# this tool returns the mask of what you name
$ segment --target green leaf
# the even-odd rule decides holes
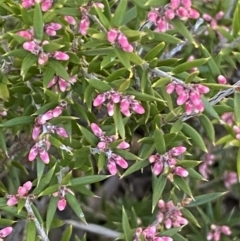
[[[122,115],[120,111],[120,107],[119,104],[114,104],[114,112],[113,117],[115,125],[116,133],[119,133],[122,139],[125,139],[125,129],[123,120]]]
[[[43,80],[43,87],[46,88],[47,88],[47,87],[50,82],[54,77],[55,75],[55,70],[51,67],[49,66],[48,65],[44,71]]]
[[[65,68],[58,60],[50,59],[48,62],[49,65],[53,68],[57,75],[63,78],[64,80],[69,81],[70,79],[69,75]]]
[[[202,150],[205,152],[207,152],[207,149],[203,140],[201,136],[194,128],[189,125],[185,123],[183,123],[183,125],[182,132],[186,135],[192,139],[193,143],[197,146]]]
[[[170,133],[173,133],[181,131],[181,130],[183,126],[183,121],[180,119],[178,119],[173,125],[171,128]]]
[[[238,3],[236,7],[234,12],[232,24],[233,36],[236,37],[237,37],[240,29],[240,3]]]
[[[165,46],[165,44],[166,43],[162,42],[160,43],[153,48],[147,53],[145,57],[144,57],[146,61],[150,61],[154,59],[155,57],[159,57],[159,53],[162,51]]]
[[[60,49],[64,47],[64,45],[62,45],[55,43],[51,43],[43,45],[43,48],[44,52],[49,53],[51,53]]]
[[[165,5],[169,2],[166,0],[148,0],[145,4],[145,6],[158,7],[160,7]]]
[[[58,200],[58,198],[53,196],[52,195],[48,204],[48,207],[46,215],[46,227],[47,233],[49,232],[50,228],[52,222],[56,211]]]
[[[39,185],[41,177],[42,177],[45,167],[45,163],[41,160],[39,159],[41,158],[37,158],[37,185]]]
[[[193,61],[188,61],[184,63],[180,64],[173,68],[172,72],[175,74],[178,74],[186,71],[191,69],[192,68],[196,67],[201,66],[207,62],[209,58],[200,58],[202,59],[191,60]]]
[[[211,193],[198,196],[194,197],[194,201],[193,199],[187,206],[188,207],[195,207],[203,204],[208,203],[217,199],[226,194],[228,192],[218,192],[214,193]]]
[[[121,0],[118,4],[118,5],[115,11],[114,12],[114,16],[112,18],[112,24],[114,27],[118,27],[121,26],[122,22],[123,22],[123,18],[125,14],[127,6],[128,0]]]
[[[61,240],[62,241],[69,241],[71,237],[72,231],[72,225],[70,225],[64,232],[62,237]]]
[[[234,94],[234,118],[238,126],[240,126],[240,107],[239,109],[240,101],[240,93],[239,91],[235,91]]]
[[[213,107],[209,102],[203,95],[201,98],[204,105],[204,112],[205,112],[215,118],[219,120],[220,120],[220,118],[218,114]]]
[[[201,47],[203,54],[205,58],[209,58],[208,63],[207,61],[208,67],[214,78],[218,78],[216,77],[221,74],[221,73],[216,63],[209,52],[208,51],[202,44]]]
[[[24,59],[29,52],[23,49],[15,49],[13,50],[8,52],[1,56],[11,56],[19,58]]]
[[[174,235],[180,231],[181,229],[181,227],[176,227],[178,228],[172,228],[168,230],[166,230],[162,232],[161,231],[161,236],[170,236],[170,237]]]
[[[9,97],[9,91],[7,85],[3,83],[0,83],[0,99],[5,100],[3,101],[8,101]]]
[[[127,54],[129,61],[130,59],[130,62],[134,63],[136,65],[143,65],[144,62],[143,61],[139,55],[133,52],[126,52],[126,56]]]
[[[11,127],[19,125],[24,125],[33,123],[34,119],[36,118],[32,116],[19,116],[21,117],[17,117],[6,121],[0,124],[0,127]]]
[[[158,202],[161,197],[163,191],[165,187],[167,180],[167,178],[165,174],[161,174],[157,179],[157,180],[154,185],[153,188],[152,206],[152,212],[153,212]]]
[[[59,14],[65,16],[67,15],[72,16],[80,17],[80,13],[79,9],[75,7],[76,8],[63,7],[62,8],[58,8],[56,9],[55,7],[54,11]]]
[[[178,233],[177,233],[173,236],[172,236],[174,241],[188,241],[188,240]]]
[[[201,162],[202,161],[190,160],[179,160],[177,163],[177,167],[178,165],[185,168],[192,168],[200,164]]]
[[[107,82],[96,79],[87,79],[87,80],[90,85],[101,93],[104,92],[111,90],[112,88]]]
[[[26,231],[26,241],[31,241],[35,240],[36,234],[36,227],[34,221],[30,220],[28,220]]]
[[[165,102],[164,100],[154,96],[148,94],[142,93],[135,91],[127,91],[125,92],[129,95],[131,95],[135,96],[136,99],[142,101],[154,101]]]
[[[56,192],[59,190],[59,184],[54,184],[56,185],[52,185],[43,190],[42,192],[38,194],[38,197],[44,196],[55,193]]]
[[[122,208],[122,226],[124,234],[125,239],[123,240],[130,241],[131,239],[131,230],[128,218],[128,216],[123,206]]]
[[[140,160],[142,161],[137,161],[126,170],[121,177],[122,178],[133,173],[134,172],[135,172],[145,167],[150,165],[149,161],[147,160]]]
[[[0,132],[0,147],[5,153],[7,157],[8,155],[8,153],[6,143],[5,135],[3,134],[6,134],[1,131]]]
[[[119,60],[127,70],[131,71],[131,67],[129,59],[127,53],[116,47],[115,49],[114,47],[114,50]]]
[[[22,75],[24,79],[27,73],[31,66],[32,67],[37,61],[37,56],[36,56],[31,53],[29,53],[23,60],[21,68],[21,77]]]
[[[183,22],[183,21],[177,18],[175,18],[175,19],[171,21],[172,25],[173,25],[175,30],[184,37],[191,43],[195,43],[194,38],[193,40],[193,36],[190,32],[186,27],[186,26]]]
[[[0,219],[0,225],[3,226],[10,226],[14,224],[15,223],[17,222],[12,220],[1,218]]]
[[[184,193],[193,198],[190,187],[189,186],[186,182],[185,179],[176,175],[174,175],[174,182],[173,182],[175,186],[182,190]]]
[[[215,143],[215,131],[213,125],[209,119],[206,115],[201,114],[199,117],[199,119],[200,121],[203,126],[205,133],[208,135],[209,139],[213,142],[211,143]]]
[[[43,20],[41,7],[39,3],[37,3],[35,4],[34,13],[33,24],[34,32],[34,36],[36,39],[41,41],[43,37],[43,31],[44,29]]]
[[[194,215],[187,209],[186,208],[182,208],[181,211],[184,217],[188,219],[186,220],[189,220],[190,221],[198,227],[201,228],[201,227]]]
[[[90,176],[78,177],[79,178],[74,178],[70,181],[68,185],[71,186],[86,185],[102,181],[103,180],[104,180],[110,176],[106,175],[88,175]]]
[[[158,153],[160,154],[164,154],[166,151],[166,147],[164,138],[164,134],[163,134],[162,130],[160,130],[156,125],[154,133],[154,141],[155,147]]]
[[[237,170],[239,181],[240,179],[240,148],[238,149],[237,160]]]
[[[74,195],[67,193],[65,196],[65,197],[67,201],[67,202],[77,216],[79,218],[84,222],[86,223],[85,216],[82,211],[81,207],[78,201]]]
[[[130,160],[135,160],[139,159],[139,157],[130,152],[128,152],[128,151],[116,148],[112,148],[113,152],[121,156],[125,159]]]
[[[102,11],[103,10],[98,7],[95,7],[95,10],[97,13],[100,21],[106,29],[110,29],[111,27],[110,23],[108,19],[104,14]]]
[[[95,146],[97,144],[98,140],[98,139],[94,134],[84,127],[77,124],[81,132],[84,137],[89,143],[90,144],[93,146]]]

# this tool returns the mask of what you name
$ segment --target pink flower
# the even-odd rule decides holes
[[[55,130],[56,134],[60,135],[59,136],[64,138],[68,138],[68,134],[66,130],[62,127],[55,127]]]
[[[66,53],[59,51],[55,51],[51,56],[57,60],[61,60],[65,61],[69,59],[69,55],[66,54]]]
[[[31,30],[23,30],[18,32],[17,31],[17,35],[18,35],[28,40],[32,40],[33,38],[33,31]]]
[[[76,25],[76,21],[74,17],[70,16],[64,16],[64,20],[70,24],[71,25]]]
[[[104,94],[98,94],[100,95],[96,95],[98,96],[94,99],[93,106],[98,106],[102,104],[102,102],[103,104],[106,99],[106,95]]]
[[[226,80],[225,76],[221,75],[219,75],[217,79],[219,84],[226,84],[227,82],[227,78]]]
[[[17,204],[18,202],[18,200],[16,196],[12,195],[11,195],[8,200],[7,202],[7,206],[13,206]]]
[[[211,230],[208,232],[207,236],[207,240],[211,240],[218,241],[220,240],[221,236],[222,233],[228,236],[231,235],[231,231],[229,227],[224,225],[225,226],[219,226],[212,224],[211,226]]]
[[[157,19],[159,15],[158,12],[154,11],[150,11],[148,14],[148,20],[156,24]]]
[[[22,7],[25,8],[29,8],[35,5],[35,0],[22,0]]]
[[[115,43],[115,42],[117,38],[119,33],[118,30],[114,29],[112,29],[108,31],[107,38],[110,43]]]
[[[32,186],[32,182],[28,181],[29,182],[24,183],[22,187],[21,185],[18,189],[18,194],[21,196],[25,196],[23,195],[29,194],[27,193],[31,190]]]
[[[46,34],[50,36],[55,36],[56,34],[56,30],[58,30],[62,28],[62,25],[58,23],[48,23],[50,24],[46,24],[44,27]]]
[[[58,206],[59,211],[63,211],[65,208],[67,203],[65,198],[62,198],[61,200],[60,198],[57,204],[57,208]]]
[[[187,170],[179,166],[177,166],[174,171],[175,174],[181,177],[187,177],[189,173],[188,172]]]
[[[170,3],[170,7],[173,9],[177,9],[180,5],[180,0],[171,0]]]
[[[0,230],[0,238],[4,238],[8,236],[12,231],[13,230],[12,227],[5,227],[7,228],[2,228],[4,229]]]
[[[28,160],[31,161],[35,160],[35,158],[39,155],[42,161],[46,164],[50,163],[49,162],[49,156],[47,150],[49,149],[50,145],[50,143],[46,140],[41,140],[35,144],[30,150],[28,157]]]
[[[223,175],[223,179],[225,187],[228,189],[230,189],[232,185],[236,184],[237,182],[238,184],[238,176],[236,172],[229,171],[225,171]]]
[[[41,8],[43,12],[47,12],[52,6],[53,4],[53,0],[42,0],[41,3],[42,1]]]
[[[100,127],[96,124],[94,123],[92,123],[91,126],[92,131],[94,134],[95,135],[98,137],[102,137],[104,134]]]
[[[79,31],[82,35],[86,35],[87,33],[88,27],[89,29],[90,23],[89,18],[86,16],[84,16],[81,20],[80,22]]]

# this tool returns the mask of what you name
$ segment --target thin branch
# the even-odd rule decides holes
[[[28,199],[30,198],[26,198],[25,207],[27,211],[29,216],[31,216],[31,217],[33,220],[35,224],[37,231],[40,236],[42,240],[43,241],[50,241],[47,235],[41,225],[37,219],[34,215],[33,209],[32,209],[30,200]]]
[[[64,220],[64,222],[71,225],[76,228],[78,228],[82,230],[100,235],[111,238],[116,239],[121,233],[112,230],[108,228],[103,227],[95,224],[90,224],[92,223],[85,224],[81,222],[73,220]]]

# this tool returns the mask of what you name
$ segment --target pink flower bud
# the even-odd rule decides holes
[[[46,150],[44,150],[46,149],[42,147],[40,148],[39,149],[39,154],[42,161],[46,164],[48,164],[50,160],[49,161],[49,156]]]
[[[114,161],[108,161],[108,164],[107,164],[109,172],[112,174],[110,175],[115,175],[117,173],[117,169],[116,164]]]
[[[7,227],[1,230],[0,231],[0,238],[5,238],[6,237],[12,232],[13,228],[11,227]]]
[[[106,95],[104,94],[98,94],[100,95],[96,95],[98,96],[94,99],[93,106],[98,106],[102,104],[106,99]]]
[[[110,101],[107,105],[107,109],[108,113],[109,116],[113,116],[114,112],[114,104],[111,102]]]
[[[216,20],[221,20],[224,15],[224,13],[225,12],[221,11],[217,13],[215,17]]]
[[[185,8],[189,8],[193,5],[192,4],[191,0],[182,0],[182,3]]]
[[[107,38],[110,43],[114,43],[115,42],[117,38],[119,33],[118,30],[114,29],[110,29],[112,30],[109,30],[107,34]]]
[[[184,91],[184,87],[183,86],[179,84],[175,84],[175,90],[178,95],[179,95]]]
[[[36,49],[38,48],[37,44],[33,41],[29,41],[31,42],[25,42],[23,45],[23,47],[24,49],[33,53],[35,53]]]
[[[201,93],[199,94],[204,94],[209,92],[209,88],[203,85],[199,84],[198,84],[196,88],[197,88],[197,90]]]
[[[121,167],[124,169],[126,169],[128,166],[128,162],[127,164],[126,160],[124,160],[121,156],[117,156],[115,159],[116,163]]]
[[[121,95],[117,93],[113,93],[115,94],[112,94],[111,99],[113,102],[114,103],[119,103],[121,99],[120,96]]]
[[[175,16],[175,12],[171,9],[169,9],[165,11],[165,14],[166,18],[170,19],[170,20],[174,18]]]
[[[38,149],[35,144],[30,150],[28,157],[28,160],[31,161],[32,161],[37,157],[38,153]]]
[[[209,14],[204,13],[203,16],[202,16],[205,21],[209,22],[213,19],[212,18]]]
[[[31,190],[32,186],[32,182],[31,181],[27,181],[27,182],[23,184],[23,186],[27,191],[28,192]]]
[[[53,117],[53,111],[51,110],[47,111],[46,113],[42,115],[42,119],[46,121],[52,119]]]
[[[193,105],[198,106],[201,101],[201,99],[199,93],[195,91],[191,91],[190,96],[190,100],[192,101]]]
[[[81,20],[80,22],[79,31],[82,35],[86,35],[87,33],[88,27],[89,29],[90,23],[89,18],[86,16],[84,16]]]
[[[166,19],[161,18],[159,20],[158,18],[156,25],[157,25],[157,29],[155,30],[162,32],[166,32],[167,28],[167,24],[165,20]]]
[[[178,156],[182,154],[186,151],[186,147],[182,146],[177,146],[179,147],[175,147],[170,150],[170,153],[174,156]]]
[[[180,5],[180,0],[171,0],[170,3],[170,7],[173,9],[177,9]]]
[[[41,128],[43,127],[39,126],[41,125],[35,124],[32,132],[32,136],[33,140],[37,140],[37,139],[39,136],[41,132]]]
[[[76,23],[76,19],[75,21],[74,17],[70,16],[64,16],[64,20],[70,24],[71,25],[75,25]]]
[[[174,240],[170,237],[164,236],[160,237],[162,238],[162,241],[172,241]]]
[[[197,10],[193,9],[189,9],[188,13],[188,17],[194,19],[198,19],[200,16],[199,12]]]
[[[22,196],[26,195],[28,192],[25,187],[20,186],[18,189],[18,194]]]
[[[104,4],[103,4],[99,2],[95,2],[94,4],[93,2],[93,5],[99,8],[104,9]]]
[[[63,198],[59,200],[57,206],[59,210],[59,211],[63,211],[65,208],[67,203],[65,199]]]
[[[131,114],[129,111],[130,105],[129,101],[127,99],[123,99],[120,104],[120,109],[122,113],[126,116],[130,116]]]
[[[66,130],[62,127],[56,127],[55,130],[58,135],[64,138],[68,138],[68,134]]]
[[[192,103],[189,101],[187,101],[185,107],[186,114],[189,115],[194,111],[194,107]]]
[[[22,0],[22,7],[25,8],[29,8],[35,5],[35,1],[33,0]]]
[[[129,45],[128,39],[127,38],[124,34],[120,33],[118,37],[118,42],[122,48],[126,47],[126,49]]]
[[[53,4],[53,0],[42,0],[42,3],[41,8],[43,12],[45,12],[49,10],[52,6]]]
[[[97,146],[99,150],[100,150],[104,151],[107,146],[107,143],[103,142],[99,142]]]
[[[157,19],[159,15],[156,11],[152,11],[148,13],[148,20],[154,23],[156,23]]]
[[[61,60],[65,61],[69,59],[69,57],[66,53],[59,51],[55,51],[52,57],[56,59],[57,60]]]
[[[183,168],[179,166],[178,165],[175,169],[175,174],[181,177],[187,177],[188,175],[188,171]]]
[[[224,226],[221,227],[222,234],[223,233],[226,235],[231,235],[231,231],[229,227],[224,225]]]
[[[58,77],[56,76],[54,77],[53,78],[49,83],[48,82],[47,88],[50,88],[57,83],[58,79]]]
[[[42,52],[41,52],[38,57],[38,61],[39,65],[45,65],[43,64],[47,63],[49,54]]]
[[[95,135],[98,137],[100,137],[104,135],[103,131],[102,130],[97,124],[93,123],[92,122],[91,127],[92,131],[94,134]]]
[[[172,226],[172,222],[169,218],[164,221],[164,222],[166,229],[170,229]]]
[[[166,92],[169,94],[173,93],[173,92],[175,89],[175,83],[172,82],[170,83],[166,86]]]
[[[154,175],[158,176],[161,172],[162,173],[164,167],[163,162],[159,161],[155,163],[154,164],[152,168],[152,172],[153,170]]]
[[[182,105],[188,100],[189,96],[189,95],[187,91],[184,91],[178,96],[177,101],[177,105]]]
[[[21,36],[22,37],[27,39],[28,40],[32,40],[33,36],[34,35],[30,32],[32,31],[27,30],[23,30],[18,32],[17,31],[17,35]]]
[[[227,78],[226,80],[225,76],[221,75],[219,75],[217,79],[219,84],[226,84],[227,82]]]
[[[129,146],[129,143],[128,143],[124,141],[120,143],[117,147],[117,148],[121,149],[125,149],[129,148],[130,144]]]
[[[179,7],[177,10],[177,13],[179,17],[183,19],[188,18],[189,14],[187,9],[183,7]]]
[[[61,115],[63,110],[60,106],[55,107],[52,111],[53,114],[51,115],[55,118]]]
[[[18,202],[18,198],[17,200],[16,196],[10,196],[10,197],[7,202],[7,206],[13,206],[17,204]]]
[[[60,77],[58,83],[59,87],[59,90],[60,88],[61,92],[65,92],[68,86],[68,82],[65,80],[61,78]]]
[[[139,114],[144,114],[145,112],[145,111],[141,104],[136,101],[135,101],[131,104],[131,108],[134,109],[132,110]]]

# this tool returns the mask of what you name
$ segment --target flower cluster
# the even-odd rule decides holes
[[[238,176],[236,172],[230,171],[225,171],[223,175],[223,179],[225,187],[228,189],[230,189],[232,185],[236,184],[237,182],[238,184]]]
[[[39,1],[33,0],[22,0],[22,7],[27,9],[30,8],[35,5],[36,2],[41,3],[41,8],[43,12],[46,12],[47,11],[52,7],[54,0],[37,0]]]
[[[188,224],[188,223],[187,219],[183,218],[180,209],[181,208],[179,204],[179,206],[175,206],[172,201],[170,201],[166,203],[162,200],[159,200],[158,204],[159,210],[158,214],[157,215],[157,219],[159,223],[164,223],[164,224],[167,230],[173,227],[181,227],[179,226],[184,225]]]
[[[222,114],[220,123],[221,122],[223,124],[229,124],[227,125],[232,126],[234,123],[234,114],[231,112],[227,112],[223,114]]]
[[[199,171],[201,174],[205,179],[208,179],[210,174],[211,174],[211,171],[209,167],[213,165],[215,161],[215,156],[212,154],[210,154],[206,153],[208,154],[204,154],[202,158],[201,158],[203,162],[199,165]]]
[[[217,22],[222,19],[223,15],[224,17],[224,13],[225,12],[221,11],[219,12],[214,16],[216,17],[212,17],[208,14],[206,13],[202,14],[204,15],[202,16],[204,20],[210,23],[211,29],[216,30],[217,24],[218,26]]]
[[[41,115],[36,118],[35,124],[33,128],[32,135],[32,137],[34,141],[38,140],[41,133],[44,134],[55,133],[61,137],[65,138],[69,137],[66,131],[63,127],[57,126],[55,126],[47,122],[48,121],[52,119],[61,115],[63,110],[66,106],[66,102],[62,102],[61,104],[53,109],[48,111],[42,115]],[[45,138],[43,138],[38,141],[35,144],[31,149],[28,156],[28,160],[31,161],[35,160],[35,159],[38,155],[44,163],[48,164],[50,160],[49,159],[48,151],[50,147],[50,142]]]
[[[172,241],[174,240],[170,237],[166,236],[160,236],[162,237],[156,236],[157,234],[156,226],[150,226],[143,230],[141,229],[143,228],[137,228],[136,233],[135,231],[135,236],[133,241],[140,241],[141,239],[140,235],[141,236],[144,237],[146,241]]]
[[[71,85],[73,85],[77,81],[75,76],[70,76],[70,77],[69,81],[68,81],[64,79],[59,76],[58,77],[57,75],[53,77],[49,83],[48,82],[47,88],[49,88],[53,87],[53,91],[56,93],[58,93],[59,89],[61,92],[65,92],[68,88],[69,89]]]
[[[121,111],[123,115],[127,116],[127,117],[131,115],[130,109],[139,114],[143,114],[146,112],[140,103],[140,102],[134,99],[135,97],[131,95],[124,95],[116,91],[112,90],[100,94],[94,99],[93,106],[99,106],[105,102],[106,100],[107,102],[107,109],[109,116],[113,116],[114,112],[114,104],[120,103],[120,111]]]
[[[29,191],[31,190],[32,186],[32,182],[30,181],[27,182],[22,185],[24,186],[20,186],[18,189],[18,193],[15,195],[8,195],[8,199],[7,204],[9,206],[13,206],[17,204],[19,199],[26,198],[26,195],[27,197]]]
[[[59,210],[59,211],[63,211],[65,208],[67,204],[67,202],[65,198],[66,193],[71,193],[73,195],[75,194],[69,189],[65,187],[67,186],[61,186],[58,192],[53,193],[54,198],[55,197],[58,197],[59,199],[57,205],[57,206]]]
[[[200,15],[198,11],[192,8],[192,4],[191,0],[171,0],[169,5],[168,5],[163,8],[155,8],[151,11],[148,14],[148,20],[153,23],[156,26],[155,31],[164,32],[172,28],[172,26],[168,21],[175,18],[175,17],[179,17],[182,20],[186,20],[190,18],[193,19],[198,19]]]
[[[211,240],[218,241],[221,239],[221,234],[224,234],[228,236],[231,235],[231,231],[229,227],[225,225],[221,226],[216,225],[212,224],[211,226],[211,230],[208,232],[207,236],[207,240]]]
[[[2,239],[6,237],[12,232],[13,228],[11,227],[7,227],[0,230],[0,238]]]
[[[199,84],[181,84],[174,81],[173,81],[167,85],[166,90],[169,95],[175,91],[176,92],[178,96],[177,101],[177,105],[183,105],[185,102],[185,110],[187,115],[189,115],[193,113],[198,113],[203,111],[204,107],[203,103],[201,99],[201,95],[202,95],[209,92],[209,88],[203,85]]]
[[[155,175],[158,175],[162,173],[164,168],[168,167],[171,174],[175,174],[179,176],[184,177],[188,176],[188,171],[180,166],[177,166],[177,160],[174,158],[184,153],[186,150],[186,148],[182,146],[178,146],[173,148],[164,154],[162,155],[158,154],[152,155],[149,157],[149,162],[153,164],[152,170]]]
[[[125,159],[124,159],[120,156],[112,152],[112,151],[108,145],[118,139],[117,138],[117,137],[113,135],[111,136],[105,136],[105,134],[97,124],[93,123],[91,124],[91,128],[95,136],[97,136],[100,140],[100,141],[97,146],[97,152],[100,153],[102,152],[106,154],[108,160],[108,164],[107,164],[109,172],[112,174],[110,175],[115,175],[117,172],[117,168],[116,164],[125,169],[128,167],[128,164]],[[121,149],[125,149],[129,148],[130,145],[127,142],[123,141],[119,144],[118,144],[117,148]]]
[[[113,44],[120,46],[121,49],[126,52],[133,52],[133,47],[129,42],[127,38],[123,33],[118,30],[114,29],[112,29],[108,31],[107,38],[110,43]]]
[[[52,53],[45,53],[43,49],[43,46],[49,43],[48,41],[42,41],[42,42],[35,39],[34,40],[26,42],[23,44],[23,48],[28,51],[37,56],[38,56],[38,61],[39,65],[43,65],[48,61],[49,57],[51,57],[57,60],[60,60],[65,61],[69,59],[69,56],[65,53],[61,51],[56,51]]]

